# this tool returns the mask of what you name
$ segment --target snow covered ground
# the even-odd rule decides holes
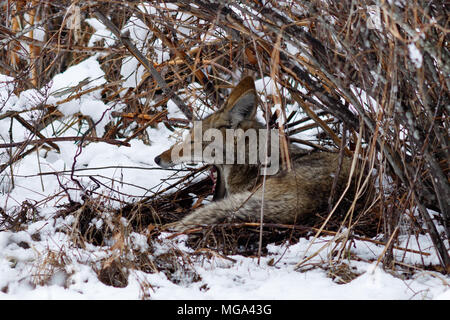
[[[257,299],[436,299],[450,299],[450,278],[434,272],[419,271],[409,280],[403,280],[384,271],[375,262],[347,261],[349,268],[359,277],[345,284],[340,284],[322,268],[306,268],[302,271],[295,271],[294,267],[310,242],[303,238],[299,243],[289,246],[270,246],[268,255],[261,258],[260,264],[256,258],[238,256],[191,259],[195,272],[200,276],[200,280],[195,282],[181,280],[177,283],[170,281],[164,273],[146,273],[131,269],[128,278],[128,285],[122,289],[108,286],[101,282],[91,265],[112,254],[108,247],[101,248],[90,246],[82,250],[71,245],[67,235],[54,231],[52,218],[48,218],[32,224],[25,230],[17,232],[4,231],[0,233],[0,299],[139,299],[143,298],[160,299],[234,299],[238,300]],[[363,257],[376,258],[384,248],[357,241],[353,251]],[[183,245],[183,240],[178,238],[179,243],[162,241],[160,251],[176,245],[187,250]],[[327,262],[327,249],[309,263]],[[313,252],[329,239],[321,238],[309,249]],[[145,251],[146,247],[141,235],[135,235],[135,241],[141,245],[141,249]],[[31,235],[39,229],[42,241],[33,241]],[[60,266],[56,265],[55,261],[60,261]]]
[[[176,140],[162,124],[155,128],[147,128],[152,145],[146,145],[138,139],[130,140],[130,147],[112,145],[101,142],[89,144],[81,150],[81,154],[76,157],[79,147],[73,141],[55,142],[62,152],[41,150],[32,153],[3,172],[0,178],[0,206],[5,214],[16,214],[26,201],[39,210],[26,213],[33,216],[17,230],[0,230],[0,299],[235,299],[450,299],[450,277],[436,272],[419,270],[405,279],[384,271],[377,259],[382,255],[384,247],[368,241],[354,240],[350,251],[356,259],[343,259],[344,265],[355,278],[351,282],[332,276],[333,270],[326,268],[332,246],[339,245],[339,240],[326,237],[304,239],[293,245],[270,245],[268,254],[259,260],[253,257],[212,255],[209,259],[192,253],[185,243],[184,235],[169,240],[169,234],[164,233],[153,239],[155,248],[149,253],[148,234],[129,233],[125,240],[131,250],[152,256],[178,249],[190,258],[189,270],[196,275],[196,280],[183,277],[182,269],[175,280],[163,272],[148,273],[130,268],[128,272],[128,286],[121,288],[106,285],[99,280],[97,271],[105,260],[117,254],[112,242],[107,246],[101,247],[86,243],[84,248],[75,245],[68,231],[75,222],[73,215],[58,215],[59,207],[69,201],[62,187],[76,187],[68,175],[76,158],[76,178],[87,189],[96,187],[88,175],[93,175],[116,192],[114,196],[127,201],[137,200],[161,188],[161,180],[170,176],[173,172],[162,170],[153,161],[154,157]],[[67,119],[78,112],[94,119],[99,137],[103,133],[113,111],[120,111],[124,106],[103,103],[100,96],[101,85],[106,82],[96,54],[56,76],[51,84],[40,90],[27,90],[16,96],[13,91],[14,79],[0,74],[0,112],[29,110],[43,102],[55,104],[69,97],[63,90],[88,80],[80,89],[100,88],[57,106]],[[400,250],[393,251],[405,265],[439,265],[438,258],[427,235],[417,239],[403,234],[399,247],[423,251],[426,255]],[[0,121],[0,136],[3,143],[7,143],[12,133],[15,142],[30,139],[31,132],[15,121],[5,118]],[[50,126],[41,132],[49,138],[56,132],[62,137],[80,134],[72,127],[67,129],[61,121],[61,127]],[[137,63],[132,59],[123,66],[123,73],[136,72]],[[92,18],[91,25],[98,27],[97,38],[108,32]],[[21,113],[25,120],[39,116],[38,110]],[[126,85],[136,86],[135,78],[143,72],[140,68],[138,73],[128,78]],[[297,270],[296,266],[304,257],[310,257],[319,250],[321,251]],[[73,201],[80,201],[81,193],[69,190],[69,194]],[[96,192],[106,195],[113,191],[102,186]],[[177,117],[177,110],[169,102],[169,112]],[[0,158],[2,163],[9,159],[3,148]],[[107,219],[93,222],[100,229]],[[257,83],[258,90],[262,88],[262,83]]]

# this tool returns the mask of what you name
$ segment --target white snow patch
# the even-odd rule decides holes
[[[408,45],[409,57],[415,66],[415,67],[419,69],[422,65],[423,59],[422,53],[420,51],[416,46],[414,43],[412,43]]]

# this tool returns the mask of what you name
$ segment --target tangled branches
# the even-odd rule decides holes
[[[443,1],[319,1],[193,1],[179,0],[175,1],[121,2],[91,1],[85,4],[77,2],[16,1],[15,7],[6,2],[2,14],[10,23],[1,26],[0,72],[15,78],[15,85],[10,94],[33,88],[41,91],[54,75],[96,53],[108,83],[100,85],[104,103],[126,105],[122,113],[115,113],[100,137],[96,137],[95,122],[83,115],[78,114],[80,123],[87,123],[90,129],[84,132],[85,136],[111,142],[117,139],[145,138],[145,129],[156,123],[163,123],[173,130],[187,125],[186,119],[167,118],[167,102],[172,99],[188,119],[200,118],[205,110],[218,108],[226,96],[227,88],[245,73],[265,80],[263,108],[267,119],[277,118],[279,125],[293,132],[301,122],[301,114],[324,130],[315,146],[341,148],[353,153],[358,140],[362,141],[361,157],[377,178],[376,209],[384,218],[383,232],[386,239],[396,238],[399,226],[407,219],[414,227],[423,222],[438,252],[443,266],[450,272],[450,260],[446,244],[450,238],[450,186],[448,176],[449,85],[450,66],[448,5]],[[63,117],[55,101],[47,97],[28,111],[39,111],[28,129],[48,148],[57,149],[50,139],[39,136],[41,129]],[[3,170],[36,149],[36,138],[19,143],[9,140],[1,147],[9,151],[9,158]],[[64,96],[65,100],[85,95],[94,87],[71,87],[71,96]],[[124,74],[124,67],[132,57],[136,58],[135,71],[126,76],[135,78],[133,85]],[[17,121],[23,111],[1,114],[2,119]],[[344,130],[348,130],[348,137],[341,143]],[[271,105],[280,106],[278,114]],[[104,27],[94,29],[100,21]]]

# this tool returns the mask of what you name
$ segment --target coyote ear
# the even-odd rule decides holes
[[[253,119],[256,113],[256,92],[253,78],[249,77],[246,77],[237,85],[231,93],[225,105],[225,110],[230,116],[231,121],[233,126],[237,126],[241,121]]]
[[[237,126],[241,122],[245,120],[249,120],[254,118],[256,111],[256,102],[255,104],[256,97],[254,91],[249,91],[244,93],[228,111],[232,122],[232,126]]]

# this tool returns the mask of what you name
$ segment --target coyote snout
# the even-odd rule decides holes
[[[197,225],[218,223],[223,221],[237,219],[247,221],[259,221],[262,202],[262,173],[266,174],[264,201],[264,221],[293,224],[301,219],[326,207],[336,172],[340,172],[337,178],[336,195],[343,191],[350,172],[350,159],[345,157],[338,171],[338,154],[326,152],[310,152],[292,145],[288,147],[292,164],[292,171],[279,170],[278,161],[280,157],[278,130],[267,131],[266,127],[255,119],[256,109],[256,92],[253,79],[246,76],[233,90],[222,108],[201,121],[195,123],[184,140],[158,156],[153,160],[164,169],[185,162],[204,162],[215,165],[218,170],[218,183],[215,198],[219,200],[196,210],[177,223],[174,229],[181,230]]]

